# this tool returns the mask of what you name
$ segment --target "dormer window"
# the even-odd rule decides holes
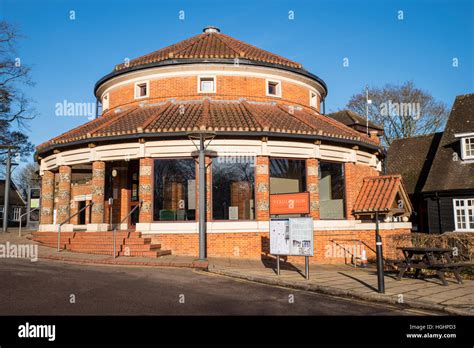
[[[281,83],[280,81],[272,80],[267,80],[267,96],[270,96],[281,97]]]
[[[139,82],[135,83],[135,99],[145,98],[149,96],[149,82],[147,81],[142,81],[144,82]]]
[[[316,93],[312,91],[310,91],[310,107],[317,108],[318,101],[318,97]]]
[[[198,83],[198,92],[201,93],[216,93],[216,77],[214,76],[199,76]]]
[[[474,160],[474,133],[470,132],[472,133],[469,133],[455,134],[455,137],[460,139],[461,156],[462,160]]]

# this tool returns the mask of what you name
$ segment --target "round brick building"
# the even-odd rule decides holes
[[[189,133],[208,132],[214,134],[206,149],[206,188],[207,256],[262,258],[269,257],[269,220],[276,217],[309,216],[314,220],[315,255],[313,262],[343,262],[348,256],[336,253],[338,246],[366,243],[369,255],[373,240],[374,223],[369,212],[374,204],[370,199],[377,197],[389,207],[398,198],[406,199],[403,187],[398,177],[380,176],[382,153],[376,132],[363,133],[323,114],[327,87],[323,80],[306,70],[298,63],[240,41],[222,33],[215,27],[207,27],[201,34],[141,57],[121,63],[96,83],[94,91],[102,111],[95,119],[37,146],[37,156],[42,177],[42,193],[39,235],[46,240],[46,234],[55,232],[61,223],[62,246],[73,251],[106,253],[111,251],[107,243],[112,226],[119,224],[123,238],[142,240],[118,245],[118,252],[127,255],[155,256],[165,254],[198,255],[199,192],[196,147]],[[301,213],[271,211],[272,196],[297,194],[307,201],[308,211]],[[383,235],[409,232],[409,224],[397,221],[387,214],[381,226]],[[85,235],[104,238],[104,243],[87,243]]]

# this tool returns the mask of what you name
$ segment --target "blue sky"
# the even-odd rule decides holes
[[[308,70],[319,76],[327,83],[329,90],[326,106],[327,112],[343,108],[351,96],[367,85],[376,86],[413,80],[417,86],[428,91],[451,107],[456,95],[474,92],[473,46],[474,6],[472,1],[463,0],[433,1],[418,0],[400,1],[352,1],[348,0],[278,1],[196,1],[94,0],[71,1],[0,0],[0,17],[18,26],[24,36],[18,47],[18,55],[23,63],[33,68],[31,76],[36,86],[27,90],[33,100],[39,116],[31,122],[28,133],[33,143],[38,144],[87,121],[86,117],[55,117],[55,104],[64,100],[72,102],[94,102],[93,87],[97,80],[111,71],[115,64],[137,57],[200,33],[203,27],[209,25],[218,25],[223,33],[299,62]],[[458,58],[460,64],[456,69],[452,65],[453,58]],[[75,11],[76,20],[69,20],[70,10]],[[185,20],[179,20],[179,10],[185,11]],[[289,10],[294,11],[294,20],[287,19]],[[343,67],[344,57],[349,58],[349,67]],[[399,10],[403,11],[403,20],[397,19]]]

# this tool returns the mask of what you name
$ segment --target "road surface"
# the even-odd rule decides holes
[[[244,281],[189,269],[132,267],[120,266],[93,266],[42,260],[36,262],[20,259],[0,259],[0,315],[205,315],[427,315],[436,313],[398,308],[393,306],[339,298],[325,295]]]

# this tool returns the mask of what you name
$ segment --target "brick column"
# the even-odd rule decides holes
[[[104,223],[104,205],[105,183],[105,162],[97,161],[92,163],[92,179],[91,183],[92,189],[92,202],[94,203],[92,207],[91,222],[93,224],[100,224]]]
[[[139,179],[139,197],[141,201],[143,201],[140,211],[139,218],[139,223],[151,223],[153,220],[153,213],[152,209],[153,205],[152,177],[153,169],[153,158],[140,158]]]
[[[59,169],[58,195],[57,223],[62,223],[68,219],[70,215],[71,186],[71,166],[60,166]]]
[[[269,209],[270,203],[270,184],[269,161],[269,156],[256,156],[256,206],[255,204],[256,211],[256,221],[268,221],[270,218],[270,213]]]
[[[320,208],[319,191],[318,164],[318,160],[314,158],[308,158],[306,162],[307,191],[309,192],[310,204],[310,216],[314,219],[320,219]]]
[[[40,224],[52,224],[53,222],[54,196],[55,182],[55,176],[53,172],[49,171],[44,171],[41,182],[41,205],[40,220]]]

